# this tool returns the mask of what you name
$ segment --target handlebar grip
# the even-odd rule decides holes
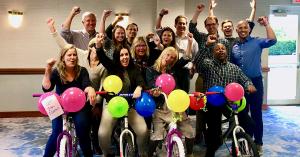
[[[107,94],[107,92],[105,91],[97,91],[96,94],[103,95]]]
[[[32,97],[39,97],[43,94],[39,93],[36,93],[32,94]]]

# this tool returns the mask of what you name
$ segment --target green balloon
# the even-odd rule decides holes
[[[108,111],[111,113],[112,117],[117,118],[119,118],[125,116],[127,114],[129,107],[127,100],[125,98],[118,96],[117,96],[113,98],[109,101],[108,106]]]
[[[240,112],[244,110],[246,106],[246,100],[244,96],[241,100],[235,101],[232,103],[235,104],[238,106],[238,110],[236,111]],[[227,105],[228,109],[230,109],[232,112],[232,108],[231,107]]]

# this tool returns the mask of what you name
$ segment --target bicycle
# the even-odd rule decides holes
[[[119,142],[119,147],[120,157],[135,157],[137,153],[136,152],[135,140],[134,133],[129,129],[128,120],[128,116],[126,112],[126,115],[123,116],[120,121],[121,131],[118,142]],[[112,92],[98,91],[100,92],[96,92],[96,94],[104,95],[107,94],[111,96],[131,97],[134,95],[132,94],[116,94]]]
[[[232,156],[241,157],[258,157],[260,156],[256,146],[253,140],[252,139],[239,124],[238,115],[238,108],[242,102],[242,100],[240,100],[240,104],[236,104],[232,102],[229,102],[229,105],[232,110],[232,115],[228,118],[224,120],[222,120],[222,123],[230,122],[229,128],[223,133],[223,140],[227,147],[229,149],[225,141],[230,137],[230,133],[232,136],[231,140],[232,144]]]
[[[160,145],[164,145],[167,152],[167,157],[184,157],[185,155],[185,151],[182,139],[182,133],[178,130],[177,126],[177,122],[181,121],[182,117],[183,116],[179,113],[172,112],[172,120],[166,127],[167,133],[165,136],[164,141],[161,142]],[[192,96],[197,98],[201,98],[205,97],[205,94],[214,94],[217,92],[209,92],[205,93],[196,92],[187,95]],[[165,93],[161,92],[161,93],[163,96],[168,107],[167,95]],[[205,110],[204,107],[203,110]]]
[[[64,111],[63,116],[62,114],[63,124],[63,130],[59,135],[57,139],[57,149],[56,147],[58,157],[80,157],[79,152],[77,148],[78,146],[78,139],[76,136],[75,130],[75,126],[71,117],[68,116],[68,112]],[[35,97],[39,97],[43,95],[41,94],[34,94],[31,96]]]

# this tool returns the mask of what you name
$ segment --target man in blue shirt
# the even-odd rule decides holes
[[[254,131],[252,135],[254,135],[255,140],[254,140],[257,145],[260,152],[261,153],[263,141],[262,142],[263,132],[262,112],[263,94],[263,84],[261,66],[261,56],[263,48],[269,48],[277,42],[275,33],[269,24],[268,19],[266,16],[258,18],[258,23],[263,26],[264,26],[266,30],[267,38],[257,38],[249,36],[250,29],[247,21],[242,21],[238,22],[236,30],[238,34],[239,38],[237,43],[233,47],[231,55],[231,62],[239,66],[249,79],[250,78],[258,92],[250,94],[246,94],[247,105],[250,106],[251,117],[255,122],[255,126]],[[247,108],[244,112],[249,112],[249,108]]]

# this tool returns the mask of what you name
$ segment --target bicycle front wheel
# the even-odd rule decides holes
[[[180,137],[176,136],[173,136],[171,140],[171,142],[168,153],[168,157],[184,157],[185,155],[183,143]]]
[[[123,157],[135,157],[135,149],[132,139],[131,140],[130,136],[125,136],[125,137],[122,143],[123,145]]]
[[[238,150],[240,153],[239,157],[259,157],[259,154],[256,146],[254,142],[250,136],[244,132],[240,132],[236,134],[238,149]],[[234,157],[238,156],[237,154],[237,150],[235,149],[235,145],[233,141],[233,145],[232,154]]]

